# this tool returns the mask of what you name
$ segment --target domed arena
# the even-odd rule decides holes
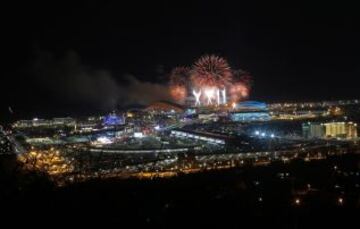
[[[145,108],[145,111],[154,112],[172,113],[179,113],[184,112],[184,108],[181,106],[177,104],[165,101],[159,101],[152,104]]]
[[[238,110],[266,110],[268,109],[266,103],[262,102],[254,101],[243,101],[245,102],[240,102],[235,105],[235,109]]]

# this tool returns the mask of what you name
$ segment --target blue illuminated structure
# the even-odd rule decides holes
[[[103,125],[106,126],[110,126],[123,125],[125,122],[124,118],[116,115],[117,114],[109,114],[107,117],[106,115],[103,121]]]
[[[236,105],[234,110],[236,110],[230,114],[230,119],[233,121],[247,122],[254,121],[269,121],[271,118],[269,114],[268,109],[266,103],[254,101],[244,101],[246,102],[241,102],[237,104]]]
[[[235,109],[238,110],[266,110],[268,109],[266,103],[254,101],[244,101],[246,102],[241,102],[236,104]]]
[[[237,112],[231,113],[230,117],[232,121],[250,122],[251,121],[269,121],[271,118],[268,112],[264,111],[254,111],[252,112]]]

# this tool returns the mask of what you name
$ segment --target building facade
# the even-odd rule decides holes
[[[339,122],[317,123],[313,123],[307,122],[309,123],[305,123],[302,125],[303,137],[306,138],[334,138],[351,139],[356,138],[358,137],[357,132],[357,124],[353,122]]]

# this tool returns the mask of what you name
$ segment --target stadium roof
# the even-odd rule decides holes
[[[266,103],[262,102],[254,101],[246,101],[244,102],[240,102],[237,104],[236,105],[236,109],[243,110],[267,110],[267,106]]]
[[[173,103],[165,101],[159,101],[150,105],[146,108],[144,109],[147,111],[165,112],[183,112],[184,110],[184,108],[178,104]]]

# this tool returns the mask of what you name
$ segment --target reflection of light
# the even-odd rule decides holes
[[[235,109],[236,107],[236,103],[234,103],[236,102],[232,103],[232,108]]]
[[[38,121],[38,118],[33,118],[33,121]]]
[[[255,135],[259,135],[261,133],[259,131],[255,131]]]
[[[156,130],[160,130],[160,126],[158,125],[153,128]]]

